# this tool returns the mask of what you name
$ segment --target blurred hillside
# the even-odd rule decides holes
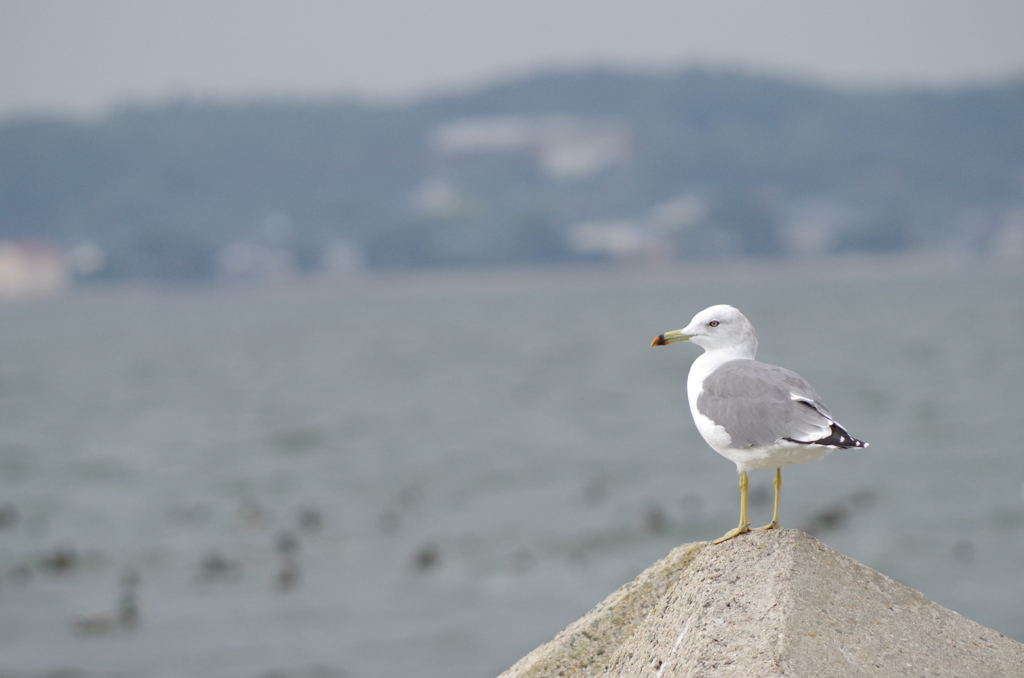
[[[768,257],[944,249],[1024,262],[1024,80],[952,90],[843,90],[776,78],[691,69],[667,74],[596,71],[549,73],[404,105],[374,105],[352,101],[176,102],[153,108],[125,108],[93,121],[29,118],[0,122],[0,240],[53,243],[65,249],[81,273],[118,278],[188,279],[282,277],[305,272],[594,260],[637,261],[745,256]]]

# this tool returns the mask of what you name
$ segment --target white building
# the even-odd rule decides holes
[[[0,241],[0,299],[12,299],[35,298],[53,295],[63,291],[70,285],[71,273],[69,264],[61,249],[52,243],[36,241]]]

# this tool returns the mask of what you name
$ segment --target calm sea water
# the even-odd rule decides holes
[[[711,303],[735,303],[760,333],[759,358],[797,370],[814,384],[843,424],[872,447],[784,470],[782,524],[812,529],[824,543],[1019,641],[1024,636],[1024,278],[942,275],[830,280],[828,275],[746,275],[727,283],[705,276],[675,272],[503,276],[491,274],[379,278],[368,283],[268,291],[93,291],[51,301],[0,306],[0,676],[206,676],[482,677],[496,675],[679,543],[715,538],[734,525],[739,511],[735,469],[699,439],[685,404],[685,377],[697,346],[648,347],[653,335],[679,327]],[[83,613],[117,609],[119,576],[129,569],[139,574],[137,627],[83,635],[73,621]],[[770,471],[752,473],[753,522],[770,519]]]

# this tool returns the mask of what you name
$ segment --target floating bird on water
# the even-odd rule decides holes
[[[286,591],[292,589],[298,584],[301,574],[301,569],[297,558],[291,554],[287,554],[283,556],[280,566],[276,572],[273,580],[274,588],[279,591]]]
[[[130,570],[121,575],[120,581],[120,594],[116,610],[102,611],[79,615],[74,621],[74,625],[79,632],[85,634],[96,634],[105,633],[122,628],[133,628],[138,622],[139,616],[137,600],[137,590],[140,580],[138,572]]]
[[[747,514],[747,471],[760,468],[776,468],[773,522],[759,529],[777,529],[782,466],[821,459],[835,449],[862,448],[868,444],[854,438],[837,423],[819,396],[807,381],[792,371],[754,360],[758,343],[752,326],[745,316],[730,305],[716,305],[699,312],[687,327],[659,335],[652,342],[653,347],[687,340],[704,348],[705,352],[692,363],[687,382],[687,393],[692,415],[699,432],[713,449],[736,464],[740,479],[741,500],[739,525],[714,542],[720,543],[750,530]]]

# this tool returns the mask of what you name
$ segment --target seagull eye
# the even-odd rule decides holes
[[[712,321],[707,324],[711,327],[716,327],[720,324],[719,321],[715,320]]]

